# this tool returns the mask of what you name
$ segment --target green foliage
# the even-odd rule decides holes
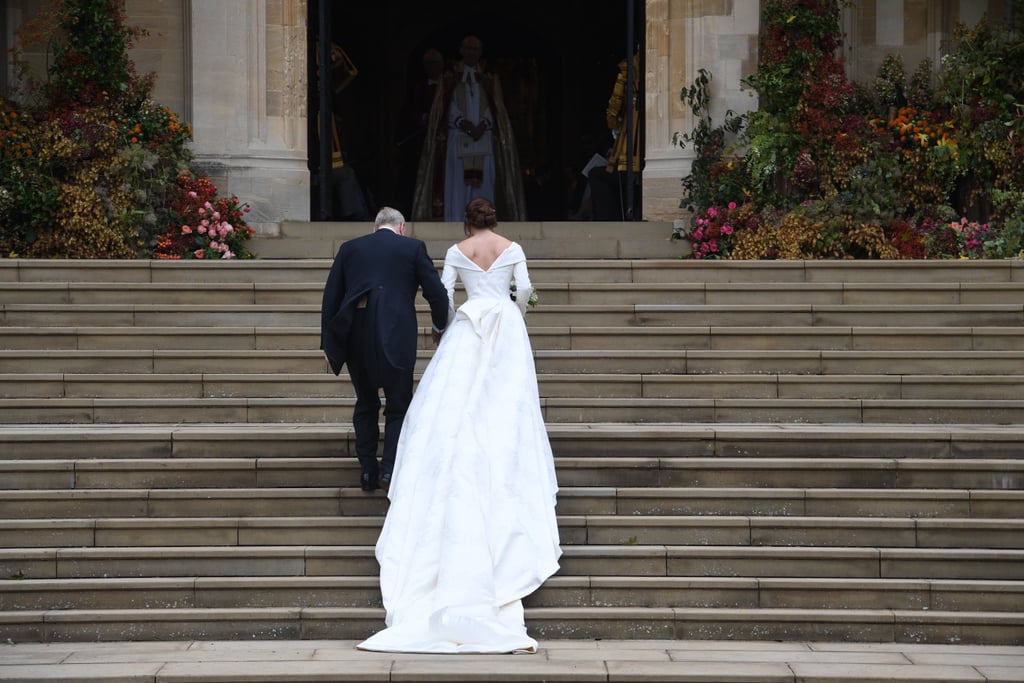
[[[840,3],[836,0],[769,0],[763,4],[760,61],[757,72],[745,79],[745,83],[758,92],[762,110],[773,113],[791,111],[799,102],[805,82],[823,55],[832,54],[839,45],[839,21]]]
[[[57,0],[50,10],[19,28],[19,49],[32,40],[53,45],[53,62],[47,73],[50,79],[18,102],[0,99],[0,255],[11,257],[48,258],[152,258],[166,232],[184,221],[174,201],[178,196],[177,178],[191,166],[191,127],[170,110],[151,100],[152,77],[138,77],[127,51],[142,31],[125,26],[122,0]],[[242,205],[232,198],[239,211],[231,241],[247,240],[252,232],[241,218]],[[244,247],[210,251],[223,259],[247,254]],[[218,203],[214,187],[207,198]]]
[[[140,91],[135,97],[144,97],[149,91],[149,83],[140,81],[136,76],[134,66],[128,58],[128,49],[142,32],[126,26],[122,0],[58,0],[53,10],[60,18],[61,35],[55,42],[53,64],[49,70],[50,79],[46,91],[51,105],[61,106],[76,102],[88,105],[101,103],[119,96],[128,96],[130,87],[138,87]]]
[[[742,191],[744,183],[742,168],[723,161],[730,138],[740,131],[744,124],[744,118],[727,110],[722,126],[714,126],[710,111],[710,86],[712,75],[702,68],[693,84],[682,90],[681,97],[686,102],[697,119],[697,124],[691,133],[675,135],[673,142],[681,147],[692,145],[695,152],[691,173],[683,182],[684,196],[680,206],[693,211],[698,206],[709,206],[715,203],[725,203]]]
[[[1024,258],[1024,190],[1012,191],[994,190],[992,194],[993,204],[998,215],[1002,216],[1001,227],[990,235],[984,243],[985,258]]]
[[[889,109],[901,107],[907,105],[907,86],[904,67],[901,56],[890,54],[884,58],[874,82],[874,93],[876,94],[877,110],[878,115],[885,116]]]
[[[1013,30],[983,20],[971,28],[959,22],[955,28],[949,51],[942,59],[938,91],[939,102],[961,115],[965,124],[995,118],[1006,121],[1019,117],[1024,106],[1024,49],[1020,30]]]

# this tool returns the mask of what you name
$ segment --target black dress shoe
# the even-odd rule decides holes
[[[361,475],[361,489],[364,491],[372,491],[381,488],[376,475],[364,471]]]
[[[380,487],[384,489],[385,491],[389,489],[390,484],[392,475],[389,473],[384,473],[380,479]]]

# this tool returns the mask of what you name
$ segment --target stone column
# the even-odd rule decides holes
[[[717,124],[728,109],[738,114],[757,108],[757,101],[739,81],[756,70],[760,7],[759,0],[647,0],[645,135],[645,167],[643,175],[643,215],[646,220],[679,220],[687,215],[679,206],[682,193],[680,179],[689,174],[693,156],[692,148],[683,149],[672,143],[674,134],[691,132],[696,122],[694,116],[680,96],[682,89],[690,86],[702,67],[711,73],[711,112]]]
[[[234,194],[251,206],[248,222],[262,234],[277,234],[282,220],[309,220],[310,174],[307,167],[306,120],[306,0],[192,0],[189,4],[189,38],[191,61],[191,112],[197,165],[212,178],[223,194]]]

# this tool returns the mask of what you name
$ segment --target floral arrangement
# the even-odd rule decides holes
[[[527,304],[530,308],[535,307],[539,304],[539,296],[537,288],[533,287],[531,291]],[[517,286],[513,281],[510,285],[510,297],[512,301],[517,301]]]
[[[916,149],[938,148],[955,158],[956,152],[956,141],[954,137],[954,121],[951,119],[941,122],[933,120],[931,112],[921,111],[907,105],[898,109],[895,117],[886,122],[879,117],[871,118],[869,122],[875,130],[889,129],[899,141],[905,155]]]
[[[682,180],[682,207],[691,210],[690,224],[672,236],[689,240],[693,259],[850,258],[1024,258],[1024,95],[1022,37],[1019,27],[996,27],[984,19],[973,27],[958,25],[932,85],[932,63],[925,59],[908,79],[898,56],[885,58],[872,85],[848,82],[838,50],[840,43],[839,0],[766,0],[763,4],[760,61],[756,72],[742,80],[759,94],[759,109],[739,118],[728,112],[717,129],[708,115],[707,86],[711,76],[702,70],[691,88],[684,88],[681,96],[693,109],[698,122],[692,133],[674,136],[676,144],[695,143],[691,174]],[[730,145],[724,133],[736,133]]]
[[[227,259],[252,257],[245,244],[255,231],[244,221],[244,215],[250,211],[248,206],[240,203],[237,197],[217,197],[217,189],[209,179],[185,171],[178,177],[174,195],[169,204],[172,218],[175,222],[158,239],[154,257],[160,259]]]
[[[252,233],[241,216],[248,210],[234,198],[220,198],[212,183],[190,169],[192,128],[172,111],[151,99],[152,77],[137,75],[127,52],[142,31],[126,26],[123,0],[54,0],[50,7],[19,28],[14,62],[26,44],[39,42],[53,49],[46,83],[35,83],[23,63],[25,94],[16,102],[0,98],[0,256],[37,258],[227,258],[251,256],[244,245]],[[180,232],[185,225],[193,232],[190,239]]]
[[[728,256],[729,240],[735,229],[729,220],[737,208],[736,202],[729,202],[725,209],[714,206],[708,207],[695,218],[695,225],[690,235],[694,259],[719,258]]]

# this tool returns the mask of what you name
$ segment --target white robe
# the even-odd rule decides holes
[[[488,129],[474,145],[470,136],[457,128],[456,121],[463,118],[475,125],[485,118],[493,123],[495,119],[492,114],[482,87],[479,83],[465,83],[465,112],[461,111],[457,97],[451,102],[447,124],[450,129],[447,142],[445,170],[445,186],[444,217],[446,221],[463,222],[466,205],[474,198],[482,197],[495,202],[496,167],[493,152],[493,134]],[[483,165],[483,180],[480,186],[467,185],[464,179],[464,161],[459,148],[463,146],[472,146],[485,151]],[[472,73],[475,77],[475,72],[467,68],[464,73]]]
[[[419,384],[403,426],[389,498],[391,503],[376,548],[387,628],[361,643],[359,649],[400,652],[493,653],[537,650],[537,642],[526,633],[522,600],[556,572],[561,554],[555,511],[557,484],[551,448],[541,414],[534,362],[524,316],[531,288],[523,249],[514,242],[486,272],[454,246],[447,251],[442,279],[453,303],[456,275],[463,280],[468,296],[447,329]],[[514,277],[517,286],[518,302],[510,300],[509,287]]]

